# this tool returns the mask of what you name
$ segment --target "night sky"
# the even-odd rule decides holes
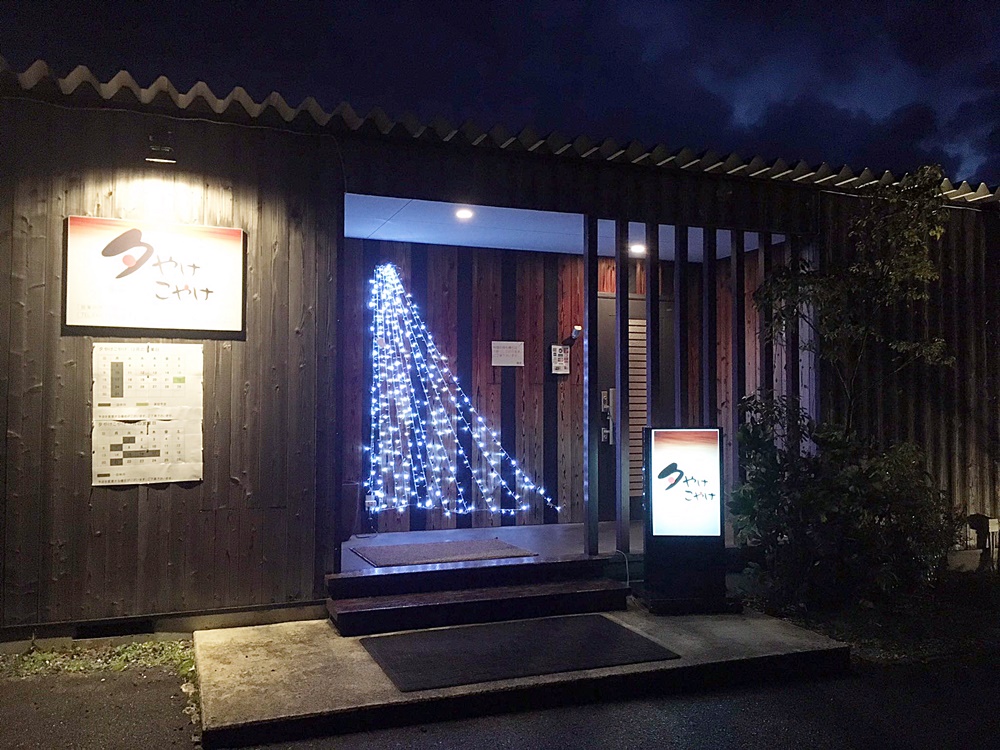
[[[485,129],[499,122],[513,133],[528,125],[543,135],[549,132],[693,148],[785,159],[901,172],[927,162],[939,162],[953,178],[1000,184],[1000,2],[850,2],[839,0],[788,2],[655,2],[648,0],[553,1],[285,2],[115,1],[96,3],[0,0],[0,54],[18,71],[41,57],[61,76],[83,63],[103,81],[125,68],[144,86],[166,74],[182,92],[201,79],[220,97],[240,84],[257,100],[276,90],[293,106],[311,94],[328,110],[347,99],[361,114],[377,105],[394,117],[410,111],[426,122],[440,115],[457,125],[469,119]]]

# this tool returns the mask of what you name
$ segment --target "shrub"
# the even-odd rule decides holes
[[[745,479],[735,491],[729,505],[738,541],[754,552],[757,573],[771,604],[780,607],[830,608],[859,599],[885,604],[932,584],[956,536],[959,521],[948,498],[935,487],[927,472],[922,451],[912,444],[901,444],[882,451],[840,428],[813,424],[803,412],[793,413],[785,399],[766,399],[752,395],[741,404],[745,419],[738,438]],[[799,445],[793,445],[788,435],[799,435]]]

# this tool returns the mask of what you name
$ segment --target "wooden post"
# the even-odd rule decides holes
[[[732,465],[733,476],[729,478],[730,486],[734,488],[740,480],[739,457],[737,434],[741,423],[739,404],[746,391],[746,335],[745,284],[744,265],[745,236],[742,230],[733,230],[731,234],[731,254],[730,258],[732,305],[732,353],[731,416],[730,433],[732,449]]]
[[[797,417],[800,405],[799,323],[797,315],[795,321],[787,328],[785,338],[785,375],[787,403],[792,417],[791,427],[797,426]],[[803,242],[801,236],[793,235],[788,238],[789,246],[789,266],[793,268],[797,266],[801,258]],[[799,435],[790,433],[789,440],[791,445],[798,444]]]
[[[768,307],[760,311],[760,330],[759,334],[761,371],[760,379],[763,393],[765,397],[772,397],[774,393],[774,350],[773,341],[765,336],[772,319],[771,311]],[[763,278],[765,284],[773,271],[772,245],[772,236],[770,232],[763,232],[759,234],[760,242],[760,250]]]
[[[583,352],[583,486],[584,519],[585,531],[585,555],[598,555],[599,492],[598,473],[598,453],[600,442],[601,418],[601,399],[598,380],[598,224],[596,215],[587,215],[584,219],[584,266],[583,281],[584,291]]]
[[[646,254],[645,259],[646,293],[645,299],[647,360],[646,365],[647,425],[655,427],[664,425],[662,403],[664,398],[659,389],[661,377],[660,326],[660,273],[659,250],[659,225],[655,223],[647,223],[645,229]]]
[[[706,227],[703,231],[704,235],[703,242],[701,311],[701,333],[702,337],[700,351],[701,363],[701,422],[703,426],[716,426],[718,417],[717,402],[717,301],[716,275],[717,233],[715,227]]]
[[[628,349],[629,315],[628,221],[615,220],[615,271],[616,285],[615,308],[616,335],[615,340],[615,383],[616,387],[615,410],[615,456],[616,534],[617,550],[627,554],[630,550],[630,497],[629,474],[629,410]]]
[[[688,395],[689,329],[687,318],[688,299],[686,274],[688,262],[688,226],[676,226],[673,283],[674,368],[674,425],[679,426],[687,426],[689,422],[687,412]]]

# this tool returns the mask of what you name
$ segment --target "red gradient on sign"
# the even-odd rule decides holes
[[[659,449],[667,449],[673,446],[696,446],[715,447],[718,440],[718,432],[714,430],[693,430],[675,431],[662,430],[654,432],[654,448]]]
[[[134,221],[93,217],[69,216],[68,221],[70,239],[74,242],[100,242],[102,247],[125,230],[133,227],[142,229],[145,236],[147,229],[166,228],[173,235],[186,235],[200,239],[223,243],[238,242],[242,243],[242,230],[237,228],[219,227],[208,227],[199,225],[167,224],[160,224],[139,219]]]

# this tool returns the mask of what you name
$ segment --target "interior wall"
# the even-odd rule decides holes
[[[582,522],[582,345],[572,346],[570,375],[554,376],[549,372],[550,344],[560,343],[583,318],[582,261],[573,256],[351,239],[346,240],[343,267],[344,331],[366,331],[367,282],[376,263],[393,262],[442,353],[446,356],[478,412],[501,436],[502,444],[527,474],[547,488],[562,511],[554,514],[536,494],[529,499],[530,509],[511,518],[481,510],[468,515],[445,516],[438,510],[414,510],[379,514],[379,528],[384,531],[492,526],[506,523]],[[362,445],[368,438],[368,397],[345,402],[343,457],[345,483],[362,482]],[[344,392],[368,394],[370,373],[366,368],[371,341],[365,336],[343,352]],[[492,340],[519,340],[525,343],[524,368],[494,368],[491,363]],[[475,444],[468,446],[474,467],[485,464]],[[483,498],[473,485],[472,496],[478,506]],[[453,483],[445,491],[455,497]]]

